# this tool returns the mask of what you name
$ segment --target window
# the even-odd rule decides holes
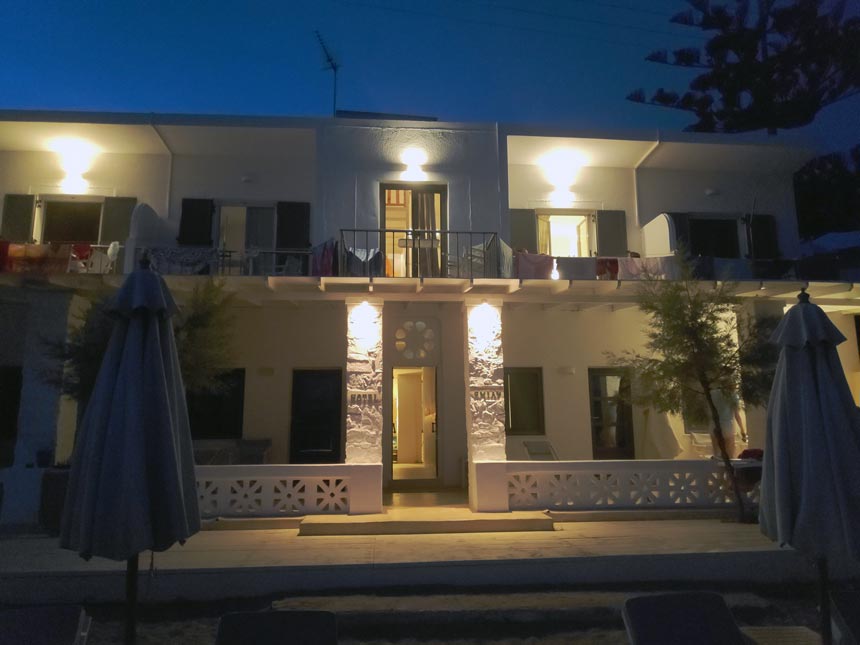
[[[20,407],[20,402],[22,383],[22,366],[0,366],[0,468],[11,466],[14,460],[14,450],[18,429],[18,415]]]
[[[539,212],[537,216],[538,252],[557,257],[587,257],[591,255],[589,230],[591,225],[593,214],[588,212],[576,213],[563,213]]]
[[[43,243],[56,242],[78,242],[99,243],[100,229],[102,206],[101,202],[55,201],[45,201],[44,224],[42,239]]]
[[[192,439],[241,439],[243,432],[245,370],[240,368],[231,370],[222,377],[223,389],[213,393],[187,393],[186,398]]]
[[[512,435],[545,435],[542,378],[542,370],[538,367],[533,368],[505,368],[504,377],[504,391],[506,414],[506,433]]]
[[[689,252],[694,256],[700,256],[724,258],[740,258],[740,252],[737,219],[716,218],[712,219],[689,219]]]
[[[597,460],[604,459],[631,459],[635,458],[632,418],[632,410],[630,402],[630,378],[627,370],[606,368],[592,368],[588,370],[589,384],[589,396],[592,431],[593,458]]]
[[[447,253],[448,238],[440,232],[447,228],[447,187],[442,185],[381,184],[380,189],[380,213],[384,238],[381,242],[385,259],[385,275],[391,277],[412,277],[416,276],[437,277],[445,275],[444,259]],[[372,238],[364,238],[359,233],[355,240],[347,240],[347,244],[359,248],[375,243]]]

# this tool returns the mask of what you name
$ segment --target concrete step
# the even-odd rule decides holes
[[[414,534],[505,532],[554,531],[553,519],[542,511],[521,511],[505,513],[474,513],[465,507],[447,507],[425,508],[393,507],[380,514],[356,515],[323,515],[307,516],[299,526],[299,536],[368,535],[389,535]]]

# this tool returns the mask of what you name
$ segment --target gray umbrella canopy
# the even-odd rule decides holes
[[[819,307],[809,302],[809,294],[801,293],[797,304],[789,310],[773,334],[772,340],[780,346],[780,355],[767,412],[767,433],[761,486],[760,525],[762,532],[772,539],[814,558],[842,564],[860,560],[860,424],[860,415],[851,395],[836,349],[845,338]]]
[[[125,561],[145,550],[162,551],[196,533],[200,527],[192,446],[184,390],[170,318],[177,308],[162,277],[148,269],[139,269],[130,274],[108,309],[117,319],[83,421],[75,449],[61,528],[60,545],[88,559],[93,555]]]

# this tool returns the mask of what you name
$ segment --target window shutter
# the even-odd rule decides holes
[[[310,247],[310,204],[305,202],[277,202],[277,217],[276,244],[277,248],[305,249]]]
[[[538,253],[538,247],[537,222],[536,212],[530,209],[510,209],[510,221],[511,247],[515,250],[526,250],[530,253]]]
[[[35,195],[26,195],[6,194],[4,200],[2,218],[0,222],[0,239],[16,243],[29,243],[33,237],[32,233],[35,199]]]
[[[597,251],[599,256],[612,257],[626,257],[628,253],[626,218],[626,213],[622,210],[602,210],[597,212],[596,220],[597,238]]]
[[[761,214],[753,214],[750,221],[752,244],[752,249],[750,249],[751,256],[756,259],[774,259],[780,257],[776,219],[773,215]]]
[[[102,224],[100,240],[104,245],[116,241],[124,245],[129,234],[131,215],[137,203],[137,199],[133,197],[105,197],[102,214]]]
[[[180,245],[212,247],[212,220],[214,212],[214,201],[210,199],[183,199],[179,233],[177,241]]]

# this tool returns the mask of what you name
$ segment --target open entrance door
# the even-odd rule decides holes
[[[410,481],[415,482],[424,481],[431,487],[438,479],[437,450],[436,367],[411,367],[409,368],[394,368],[392,394],[393,398],[392,417],[393,428],[391,445],[393,470],[392,479],[396,482]]]

